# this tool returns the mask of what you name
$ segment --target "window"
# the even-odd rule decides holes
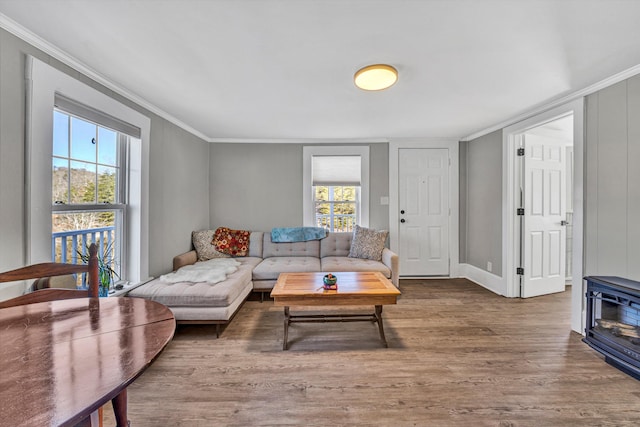
[[[360,196],[359,198],[360,186],[329,186],[319,185],[314,187],[315,217],[315,226],[322,227],[335,232],[348,232],[353,231],[354,226],[357,222],[357,215]]]
[[[126,203],[126,157],[129,136],[100,125],[56,107],[53,113],[52,182],[52,261],[78,263],[78,253],[86,254],[87,246],[92,243],[97,243],[100,254],[105,254],[111,268],[120,276],[122,271],[123,252],[126,248],[123,231]]]
[[[51,261],[52,258],[73,262],[78,248],[81,252],[85,243],[82,238],[62,238],[51,233],[76,233],[80,230],[101,230],[106,234],[86,234],[87,243],[95,242],[103,246],[112,243],[121,278],[134,282],[145,280],[149,277],[148,192],[150,119],[142,114],[70,76],[31,56],[27,56],[26,70],[27,104],[26,114],[27,128],[26,232],[28,244],[26,256],[26,264]],[[58,242],[51,244],[56,237]]]
[[[303,201],[304,225],[322,227],[334,232],[349,232],[353,230],[355,224],[368,227],[368,195],[369,161],[368,157],[369,151],[368,146],[330,146],[303,147],[304,190]]]

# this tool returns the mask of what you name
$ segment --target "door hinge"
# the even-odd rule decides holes
[[[517,275],[524,275],[524,269],[522,267],[518,267],[516,270]]]
[[[524,208],[517,208],[517,215],[519,216],[523,216],[525,215],[525,211]]]
[[[518,148],[517,151],[517,156],[524,156],[525,152],[525,149],[523,148]]]

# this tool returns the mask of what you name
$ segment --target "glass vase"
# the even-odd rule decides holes
[[[107,269],[99,268],[99,297],[108,297],[108,296],[112,281],[112,276],[111,272]]]

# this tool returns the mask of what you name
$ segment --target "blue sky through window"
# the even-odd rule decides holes
[[[95,167],[95,163],[110,166],[117,166],[117,132],[98,126],[94,124],[58,111],[54,111],[53,130],[53,156],[68,157],[74,160],[93,163],[94,165],[86,165],[89,169],[95,171]],[[83,163],[73,162],[75,167],[82,167]],[[54,162],[54,167],[61,167],[60,162]],[[105,171],[113,168],[100,168]],[[68,139],[71,134],[71,140]]]

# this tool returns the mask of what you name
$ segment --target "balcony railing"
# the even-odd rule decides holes
[[[99,254],[104,254],[106,248],[113,244],[115,237],[115,226],[104,227],[82,230],[78,230],[52,233],[52,262],[72,263],[77,264],[83,261],[78,262],[79,258],[78,251],[83,255],[87,253],[88,247],[92,242],[97,244]]]

